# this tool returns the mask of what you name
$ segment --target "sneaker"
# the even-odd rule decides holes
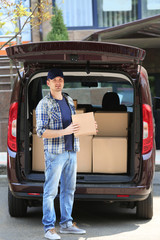
[[[61,238],[56,232],[54,228],[53,229],[49,229],[45,234],[44,237],[49,239],[56,240],[61,239]]]
[[[76,226],[76,223],[74,223],[70,226],[65,228],[61,227],[60,229],[60,233],[69,234],[84,234],[87,232],[85,230],[81,229]]]

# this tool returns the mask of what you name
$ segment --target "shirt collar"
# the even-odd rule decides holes
[[[52,95],[51,92],[49,92],[48,97],[49,98],[55,100]],[[62,92],[62,96],[66,98],[67,98],[67,94]]]

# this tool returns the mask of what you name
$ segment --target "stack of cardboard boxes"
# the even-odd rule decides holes
[[[33,110],[33,127],[32,144],[32,170],[35,171],[44,171],[45,167],[44,152],[43,139],[38,137],[36,131],[36,117],[35,110]]]
[[[98,125],[98,132],[97,136],[94,137],[93,142],[93,172],[102,173],[126,173],[127,171],[127,151],[128,123],[128,113],[124,112],[116,112],[110,113],[112,112],[98,112],[96,113],[95,114],[95,119]]]
[[[122,112],[97,112],[94,114],[98,127],[98,131],[97,135],[87,135],[79,136],[80,142],[80,152],[77,153],[77,172],[92,173],[127,173],[127,155],[128,121],[128,113]],[[45,166],[44,161],[43,140],[36,135],[36,130],[35,109],[33,112],[33,140],[32,163],[32,171],[44,171]],[[86,109],[77,109],[76,112],[78,114],[84,113]]]

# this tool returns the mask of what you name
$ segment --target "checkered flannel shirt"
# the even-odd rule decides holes
[[[51,95],[51,93],[49,93],[39,102],[36,108],[36,115],[37,135],[41,138],[46,129],[50,129],[57,130],[63,129],[63,127],[61,113],[59,105],[56,101]],[[65,143],[64,136],[60,137],[54,138],[43,138],[44,146],[44,150],[47,150],[49,153],[58,154],[65,152]],[[68,96],[69,95],[63,93],[63,97],[65,97],[69,105],[71,112],[72,115],[76,114],[75,113],[75,109],[74,104],[72,98]],[[74,137],[74,150],[75,152],[79,151],[79,139]]]

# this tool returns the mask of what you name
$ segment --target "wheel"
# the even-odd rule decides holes
[[[153,193],[151,192],[148,197],[148,198],[142,201],[137,202],[137,217],[139,218],[148,219],[152,219],[153,213]]]
[[[22,217],[26,216],[27,210],[27,204],[25,200],[23,199],[16,198],[14,197],[8,187],[8,208],[10,216],[15,217]]]

